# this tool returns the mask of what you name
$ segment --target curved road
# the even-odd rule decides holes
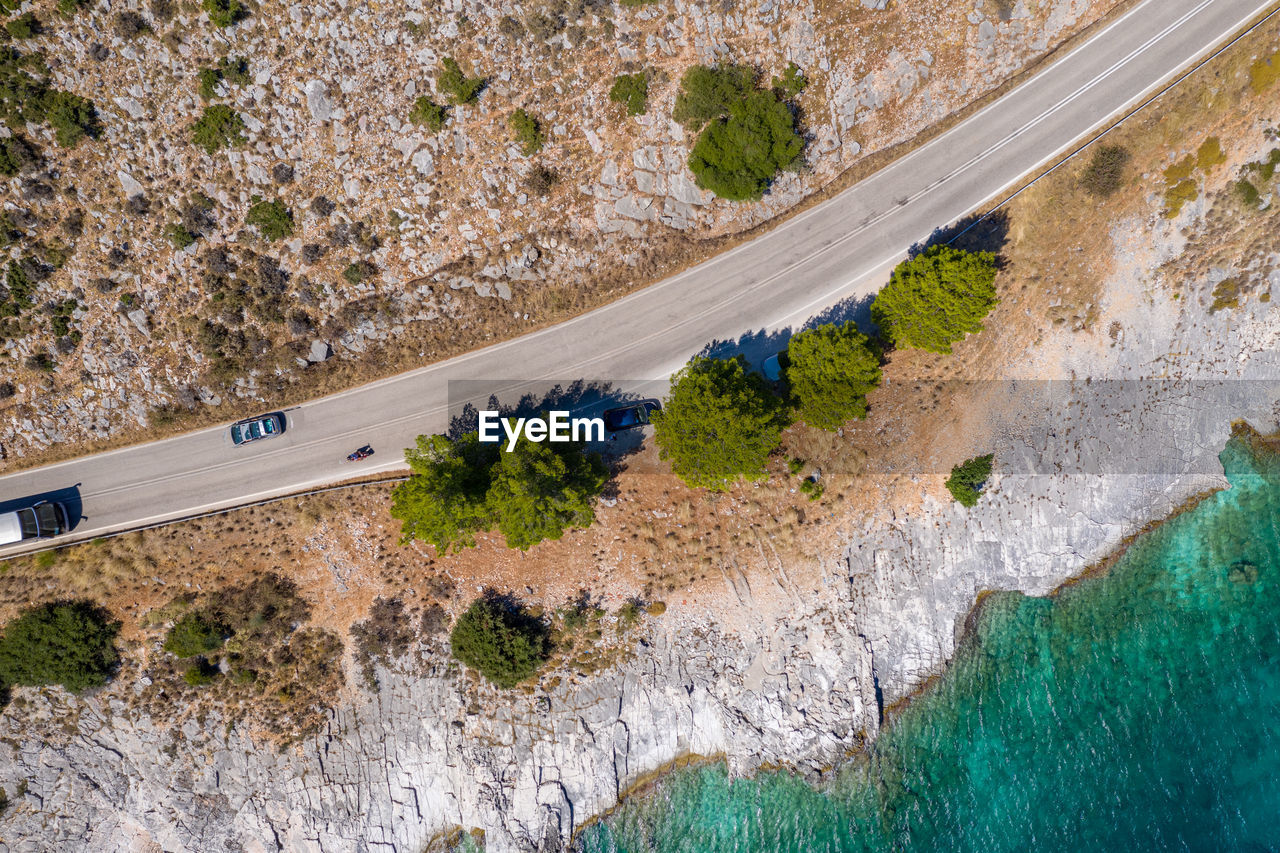
[[[839,301],[872,293],[911,245],[964,216],[1067,149],[1071,143],[1131,106],[1226,40],[1272,4],[1271,0],[1145,0],[1014,90],[944,134],[834,198],[790,219],[766,234],[683,273],[563,324],[288,410],[288,429],[282,437],[233,449],[224,426],[0,477],[0,511],[42,495],[67,496],[84,517],[63,543],[254,501],[403,465],[402,452],[419,434],[443,431],[448,424],[450,383],[455,397],[523,392],[551,380],[608,379],[618,393],[647,393],[710,342],[798,324]],[[344,465],[345,454],[367,442],[379,452],[368,462]]]

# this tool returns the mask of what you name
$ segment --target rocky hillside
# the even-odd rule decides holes
[[[98,2],[31,0],[9,8],[4,129],[3,310],[0,320],[0,461],[67,453],[89,441],[231,417],[239,411],[328,391],[568,315],[714,250],[718,241],[780,215],[875,152],[902,141],[994,88],[1116,5],[1116,0],[979,0],[961,7],[945,0],[900,4],[783,0],[754,4],[728,2],[557,0],[515,6],[470,0],[437,4],[335,0],[307,6],[273,2],[151,0],[145,8]],[[686,166],[691,139],[670,117],[680,77],[693,64],[721,62],[752,64],[765,85],[794,62],[810,82],[798,100],[805,168],[783,174],[759,203],[721,202],[696,186]],[[616,74],[646,74],[649,96],[633,117],[608,96]],[[527,155],[509,123],[518,109],[535,120],[542,149]],[[56,108],[28,92],[33,84],[91,102],[93,110]],[[483,85],[469,103],[452,105],[450,69]]]

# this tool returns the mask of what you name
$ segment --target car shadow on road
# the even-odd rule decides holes
[[[62,503],[66,510],[69,530],[74,530],[78,523],[83,520],[83,502],[80,492],[80,483],[72,486],[25,495],[16,498],[0,500],[0,514],[11,512],[34,505],[42,501]]]

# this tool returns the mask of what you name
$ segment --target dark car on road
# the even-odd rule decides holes
[[[662,408],[658,400],[643,400],[626,406],[608,409],[603,414],[603,420],[607,431],[614,432],[645,426],[650,423],[650,417],[653,412]]]
[[[0,514],[0,545],[11,544],[31,539],[43,539],[61,535],[69,530],[68,516],[64,505],[57,502],[41,501],[31,506],[6,513]]]
[[[279,413],[270,414],[242,420],[237,422],[230,427],[231,438],[234,445],[239,446],[256,441],[277,436],[283,433],[285,429],[285,419],[283,414]]]

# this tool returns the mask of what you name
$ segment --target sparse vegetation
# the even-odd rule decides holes
[[[1081,176],[1081,184],[1089,194],[1102,198],[1111,196],[1123,186],[1125,169],[1132,158],[1130,152],[1122,146],[1114,145],[1103,145],[1094,149],[1088,165]]]
[[[749,371],[741,357],[729,360],[696,357],[673,377],[671,394],[663,409],[654,413],[655,437],[662,458],[669,460],[675,473],[690,485],[719,489],[727,487],[739,478],[760,479],[764,477],[767,458],[778,444],[785,419],[781,402],[760,375]]]
[[[989,454],[970,459],[954,467],[945,485],[956,501],[966,507],[973,507],[977,502],[982,490],[992,474],[994,455]]]
[[[120,626],[99,607],[91,602],[80,600],[50,603],[30,608],[5,625],[0,641],[0,684],[36,686],[59,684],[74,693],[105,684],[117,667],[119,659],[114,642]]]
[[[544,144],[544,136],[541,130],[540,121],[520,107],[509,116],[509,124],[517,140],[520,144],[522,153],[526,156],[530,156],[541,150]]]
[[[533,167],[523,181],[523,185],[527,192],[535,196],[544,197],[550,194],[560,179],[558,174],[550,168],[539,163]]]
[[[247,60],[241,57],[223,57],[216,66],[203,68],[198,71],[199,87],[199,93],[202,99],[206,101],[210,100],[217,96],[216,88],[221,82],[225,81],[230,84],[243,86],[251,82]]]
[[[222,647],[227,631],[225,627],[217,624],[207,615],[197,610],[185,614],[177,620],[169,631],[163,644],[164,650],[180,658],[188,658],[208,654]]]
[[[627,115],[632,116],[642,115],[646,111],[648,91],[648,74],[642,73],[617,75],[608,96],[612,102],[624,105]]]
[[[498,687],[510,688],[534,676],[549,657],[548,627],[541,620],[509,598],[490,593],[474,601],[458,619],[451,633],[450,642],[453,655],[464,664],[476,670]]]
[[[43,29],[40,21],[33,12],[29,11],[5,23],[5,28],[11,38],[22,40],[29,39],[41,34]]]
[[[233,25],[247,16],[247,11],[239,0],[201,0],[201,6],[208,16],[211,23],[216,27],[225,28]]]
[[[292,235],[294,227],[293,213],[281,200],[265,201],[257,198],[246,213],[245,224],[255,226],[263,237],[269,241],[274,241]]]
[[[484,77],[469,77],[462,72],[461,68],[455,59],[451,57],[446,57],[441,60],[442,70],[437,79],[437,89],[451,99],[454,104],[459,105],[468,104],[476,100],[485,83]]]
[[[355,656],[362,669],[366,683],[373,689],[377,686],[374,664],[377,659],[387,661],[392,658],[403,656],[417,638],[418,634],[401,600],[397,598],[385,599],[380,597],[374,601],[367,619],[352,626],[351,635],[355,645]]]
[[[772,91],[755,89],[755,71],[741,66],[714,68],[696,66],[684,74],[673,114],[675,119],[699,134],[690,155],[689,166],[699,186],[729,200],[761,199],[779,170],[798,168],[804,143],[795,127],[795,118],[787,104]]]
[[[223,104],[216,104],[205,107],[200,119],[196,121],[192,128],[192,141],[211,155],[220,149],[240,147],[247,141],[243,134],[246,128],[243,119],[231,108]]]
[[[871,308],[872,316],[882,335],[896,347],[908,346],[939,353],[950,353],[953,343],[982,330],[982,320],[998,302],[994,286],[997,268],[994,254],[987,252],[970,252],[943,245],[936,245],[896,267],[888,284],[877,294]]]
[[[808,85],[808,80],[798,65],[794,62],[790,62],[781,77],[773,77],[772,86],[780,99],[789,100],[798,97]]]
[[[425,96],[418,96],[408,116],[408,120],[415,125],[424,126],[437,133],[443,129],[447,120],[447,109],[443,106],[435,104],[431,99]]]
[[[808,424],[821,429],[834,430],[852,418],[865,418],[867,413],[866,395],[875,388],[881,379],[880,357],[867,337],[859,332],[855,324],[846,323],[841,325],[827,324],[801,332],[792,338],[787,349],[789,364],[786,374],[790,392],[796,404],[798,417]]]

